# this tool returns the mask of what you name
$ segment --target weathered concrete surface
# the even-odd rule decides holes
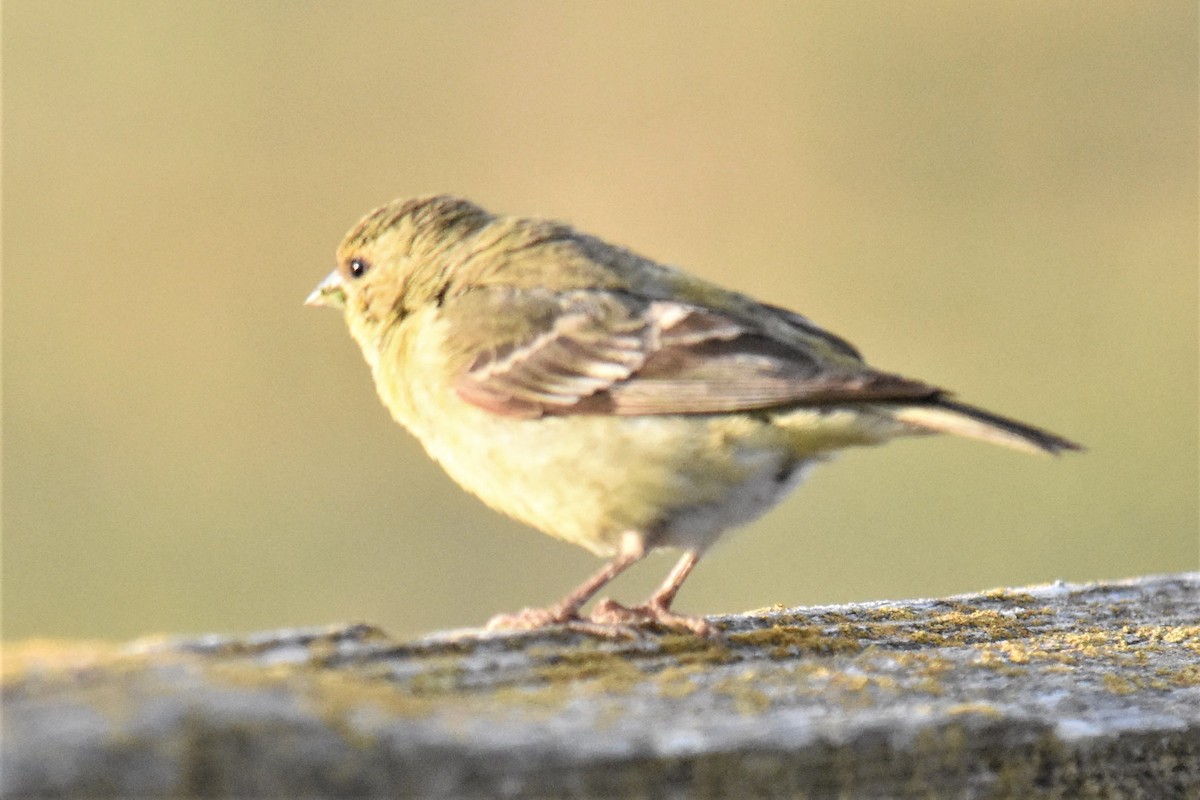
[[[1200,573],[1091,585],[1053,585],[942,599],[764,611],[714,619],[725,635],[723,644],[672,634],[629,642],[598,641],[579,634],[499,635],[460,631],[402,644],[367,626],[233,638],[139,642],[123,648],[77,644],[26,643],[8,648],[3,683],[2,791],[4,797],[222,797],[465,796],[726,797],[1200,798]]]

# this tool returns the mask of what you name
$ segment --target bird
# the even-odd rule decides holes
[[[492,617],[488,630],[529,630],[561,625],[603,635],[659,629],[715,636],[709,620],[672,609],[680,588],[705,553],[723,534],[762,515],[798,484],[807,471],[840,449],[922,434],[952,434],[1038,454],[1080,450],[1081,445],[1045,430],[960,402],[943,388],[869,366],[853,345],[797,313],[751,298],[550,219],[493,214],[465,198],[442,194],[394,200],[368,213],[347,233],[336,252],[336,267],[305,300],[308,305],[339,308],[370,369],[380,401],[457,483],[491,507],[527,525],[608,559],[604,566],[555,604]],[[677,564],[646,601],[634,607],[600,599],[586,618],[581,611],[608,583],[654,550],[681,550]]]

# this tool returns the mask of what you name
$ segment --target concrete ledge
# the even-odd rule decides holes
[[[5,652],[0,792],[5,797],[385,797],[412,796],[771,797],[1200,797],[1200,572],[1090,585],[1058,584],[939,599],[761,611],[715,618],[723,643],[674,634],[618,643],[565,632],[502,635],[463,630],[400,643],[369,626],[231,637],[141,641],[122,647],[74,643],[18,643]]]

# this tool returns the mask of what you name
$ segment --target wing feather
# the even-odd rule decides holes
[[[499,414],[527,417],[549,415],[603,413],[626,415],[701,414],[756,410],[793,405],[899,400],[929,400],[942,395],[935,387],[865,367],[847,343],[837,350],[854,358],[831,361],[805,342],[817,331],[824,342],[837,341],[803,318],[765,305],[759,307],[775,321],[795,326],[798,333],[787,342],[749,317],[674,301],[640,299],[620,292],[579,290],[540,298],[555,305],[540,328],[517,340],[480,352],[458,376],[454,386],[463,399]]]

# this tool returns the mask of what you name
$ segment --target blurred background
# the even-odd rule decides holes
[[[387,416],[338,314],[301,305],[332,264],[334,246],[362,214],[393,197],[438,191],[463,194],[498,212],[549,215],[726,285],[796,309],[856,343],[874,364],[954,389],[964,399],[1080,440],[1090,452],[1044,460],[960,440],[921,440],[844,453],[769,515],[719,545],[687,584],[677,605],[691,613],[952,593],[1054,580],[1083,581],[1198,568],[1197,6],[1192,2],[814,2],[693,5],[689,2],[5,2],[3,6],[3,636],[129,637],[152,632],[238,631],[365,619],[400,635],[482,623],[494,613],[553,601],[599,565],[589,554],[504,519],[458,489]],[[674,559],[658,556],[615,585],[615,596],[635,602],[662,578]]]

